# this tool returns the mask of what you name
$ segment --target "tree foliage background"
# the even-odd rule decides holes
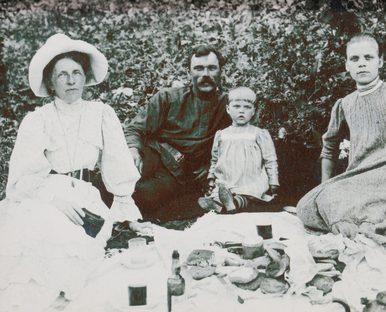
[[[386,39],[385,7],[382,1],[352,0],[305,0],[160,0],[109,0],[21,0],[0,2],[0,198],[4,198],[9,158],[16,138],[18,126],[27,112],[47,103],[51,99],[36,98],[28,87],[28,68],[31,58],[50,36],[56,33],[64,33],[74,39],[80,39],[95,45],[109,60],[109,74],[103,84],[85,89],[84,98],[102,101],[112,106],[122,122],[126,117],[132,118],[151,96],[164,87],[189,84],[189,77],[186,67],[186,56],[190,47],[203,43],[214,44],[228,60],[223,72],[222,87],[225,91],[239,85],[247,85],[257,92],[259,107],[258,123],[269,130],[276,143],[280,164],[282,189],[295,201],[318,182],[317,161],[321,146],[321,136],[326,130],[332,105],[339,98],[354,90],[355,86],[345,70],[345,44],[349,36],[358,31],[366,30],[374,33],[382,39]]]

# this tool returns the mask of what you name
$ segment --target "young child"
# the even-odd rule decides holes
[[[357,84],[357,90],[335,103],[331,113],[331,117],[327,132],[323,136],[323,147],[321,155],[322,171],[322,183],[303,197],[297,205],[297,212],[300,219],[309,227],[331,231],[335,234],[340,233],[353,239],[359,231],[379,242],[386,243],[386,236],[377,234],[385,233],[386,225],[385,219],[386,211],[386,194],[384,190],[386,183],[386,84],[379,79],[379,70],[383,65],[382,47],[373,35],[365,33],[360,33],[353,36],[346,46],[346,69]],[[346,121],[350,131],[350,141],[349,162],[346,172],[331,179],[335,162],[338,157],[341,138],[341,125]]]
[[[277,159],[273,142],[268,131],[249,124],[255,113],[256,94],[248,87],[239,87],[229,91],[229,103],[227,107],[227,111],[233,121],[231,126],[216,133],[212,150],[212,158],[208,178],[209,187],[212,192],[210,196],[199,198],[198,203],[203,209],[221,212],[225,206],[226,212],[247,211],[253,211],[253,206],[263,205],[272,200],[273,196],[266,194],[269,189],[274,196],[279,188]]]

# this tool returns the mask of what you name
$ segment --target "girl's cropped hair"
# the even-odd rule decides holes
[[[384,51],[383,42],[382,42],[376,37],[372,34],[368,32],[362,32],[354,34],[348,42],[346,46],[347,46],[350,44],[359,42],[370,39],[374,40],[377,43],[378,47],[378,53],[379,57],[383,56]]]
[[[228,94],[229,101],[242,100],[246,101],[250,103],[256,107],[257,102],[256,100],[256,96],[255,92],[251,89],[247,87],[243,86],[239,86],[230,90]]]

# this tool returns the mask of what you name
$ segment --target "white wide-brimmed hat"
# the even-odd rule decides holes
[[[93,72],[89,75],[85,74],[88,79],[85,83],[85,86],[96,85],[103,81],[107,73],[108,67],[108,63],[106,57],[92,45],[81,40],[74,40],[63,34],[55,34],[49,38],[46,42],[36,53],[32,59],[29,68],[29,83],[32,90],[36,96],[43,97],[50,96],[46,86],[43,81],[43,70],[53,58],[63,53],[74,51],[81,52],[89,55],[90,61],[90,71]]]

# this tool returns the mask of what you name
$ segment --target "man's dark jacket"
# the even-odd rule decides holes
[[[227,94],[216,92],[209,101],[200,100],[191,87],[180,87],[178,88],[167,88],[160,91],[150,99],[148,103],[130,123],[126,123],[124,131],[129,148],[135,147],[141,152],[146,145],[158,151],[164,164],[179,181],[182,173],[181,163],[188,164],[191,170],[197,170],[203,167],[208,167],[210,163],[213,140],[217,130],[230,126],[231,120],[226,111],[228,100]]]

